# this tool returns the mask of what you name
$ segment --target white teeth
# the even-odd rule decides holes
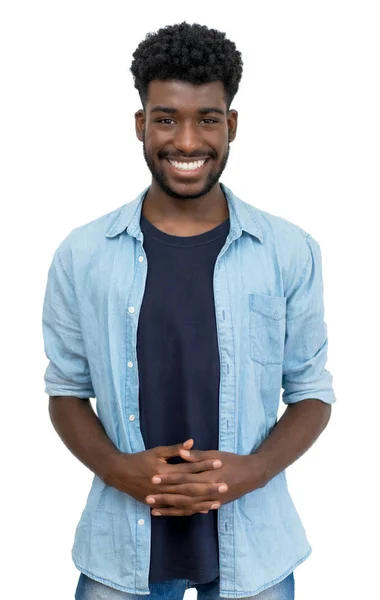
[[[175,167],[180,170],[184,170],[188,171],[190,170],[194,170],[201,167],[207,161],[205,160],[195,161],[190,163],[178,162],[170,160],[169,159],[170,164],[171,164]]]

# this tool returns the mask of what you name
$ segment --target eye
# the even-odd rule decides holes
[[[165,121],[173,121],[173,119],[168,118],[164,118],[157,121],[159,123],[163,123]]]
[[[170,118],[165,118],[155,121],[158,123],[169,124],[171,124],[166,122],[170,121],[168,122],[174,122],[174,120]],[[205,122],[209,122],[206,124],[213,124],[218,122],[217,120],[209,118],[206,118],[201,121]],[[164,123],[165,122],[167,123]]]

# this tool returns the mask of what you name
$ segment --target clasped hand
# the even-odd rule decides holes
[[[191,515],[198,512],[207,513],[211,509],[218,509],[222,505],[230,502],[263,485],[259,462],[256,463],[254,455],[242,455],[214,450],[209,451],[191,450],[190,455],[186,456],[186,450],[181,448],[179,452],[181,457],[188,462],[175,465],[177,472],[167,473],[159,473],[152,477],[152,483],[161,488],[161,494],[149,494],[146,498],[146,502],[152,506],[152,516],[178,516]],[[220,460],[221,465],[211,470],[201,471],[197,463],[208,459]],[[185,447],[192,448],[193,439]]]

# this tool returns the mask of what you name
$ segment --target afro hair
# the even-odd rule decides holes
[[[225,33],[197,24],[189,24],[184,22],[171,26],[167,26],[154,33],[148,33],[133,54],[133,59],[130,70],[134,78],[134,85],[138,92],[144,108],[146,103],[149,83],[153,80],[174,80],[185,81],[196,85],[220,80],[224,85],[227,110],[229,110],[232,101],[237,92],[242,75],[243,64],[240,52],[236,49],[236,45],[225,37]]]

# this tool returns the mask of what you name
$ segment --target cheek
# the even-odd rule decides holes
[[[158,150],[162,149],[170,145],[171,141],[171,137],[169,132],[159,131],[150,128],[146,130],[146,144],[155,149]]]
[[[229,145],[229,141],[228,137],[224,136],[218,136],[218,138],[213,140],[212,142],[210,139],[210,147],[211,149],[212,147],[217,154],[218,161],[228,153]]]

